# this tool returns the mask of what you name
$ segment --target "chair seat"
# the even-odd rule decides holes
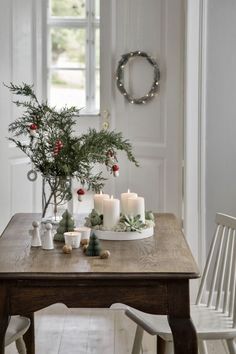
[[[227,339],[232,338],[236,336],[236,329],[232,327],[234,322],[227,316],[221,312],[208,308],[203,305],[198,306],[196,305],[191,305],[191,317],[195,326],[197,333],[199,339],[220,339],[224,338]],[[113,304],[111,308],[116,309],[121,309],[125,310],[125,314],[131,319],[147,331],[151,335],[158,335],[166,341],[172,341],[172,336],[171,331],[166,316],[158,315],[154,315],[148,314],[130,307],[123,304]]]
[[[9,323],[6,333],[5,338],[5,346],[7,346],[13,342],[17,339],[25,334],[28,329],[30,325],[30,320],[27,318],[20,316],[12,316]]]

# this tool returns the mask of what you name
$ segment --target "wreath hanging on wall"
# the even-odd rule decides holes
[[[146,53],[142,51],[133,51],[135,52],[130,52],[122,55],[122,57],[118,64],[116,72],[116,77],[117,87],[123,96],[127,99],[129,103],[134,104],[144,104],[152,100],[157,93],[159,88],[160,72],[157,62],[151,57]],[[146,58],[146,59],[152,66],[154,70],[154,74],[153,81],[152,85],[149,91],[145,96],[138,98],[136,98],[130,95],[127,91],[124,84],[124,71],[125,65],[130,61],[128,60],[132,59],[136,57],[141,57]]]

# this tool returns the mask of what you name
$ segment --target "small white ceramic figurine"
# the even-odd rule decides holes
[[[42,238],[42,248],[46,250],[49,250],[54,249],[53,241],[52,228],[52,224],[48,223],[45,226],[45,231]]]
[[[31,242],[31,247],[40,247],[42,245],[39,229],[39,222],[35,221],[32,222],[33,229],[30,229],[29,232],[30,236],[32,237]]]

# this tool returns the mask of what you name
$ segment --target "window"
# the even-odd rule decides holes
[[[95,113],[99,111],[100,93],[100,30],[99,25],[100,11],[99,0],[49,0],[48,12],[47,31],[48,44],[47,49],[47,70],[48,78],[47,87],[48,99],[51,105],[59,108],[66,104],[70,106],[74,105],[80,108],[84,107],[83,113]]]

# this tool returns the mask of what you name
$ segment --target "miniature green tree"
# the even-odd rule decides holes
[[[68,211],[69,210],[65,210],[65,211],[62,215],[62,219],[59,223],[56,234],[55,233],[54,240],[57,241],[63,242],[65,241],[64,236],[64,232],[73,231],[74,231],[75,226],[74,221],[71,215]]]
[[[101,251],[101,248],[98,237],[93,233],[92,232],[92,236],[91,234],[89,244],[86,250],[86,255],[89,256],[99,256]]]

